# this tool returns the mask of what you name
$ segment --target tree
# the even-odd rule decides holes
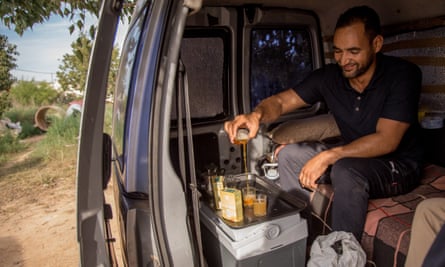
[[[85,34],[81,34],[79,38],[71,44],[72,53],[63,55],[62,63],[59,67],[59,71],[57,71],[56,75],[63,91],[72,90],[83,91],[85,87],[88,67],[91,52],[93,43]],[[113,48],[113,52],[108,83],[108,91],[110,95],[114,88],[119,62],[119,52],[117,48]]]
[[[69,28],[70,33],[73,33],[76,27],[83,32],[87,13],[88,13],[97,17],[100,7],[101,1],[93,0],[40,0],[26,1],[0,0],[0,19],[4,25],[18,33],[21,36],[25,30],[33,27],[34,24],[39,23],[43,23],[49,19],[51,15],[57,15],[63,17],[68,17],[73,23]],[[123,7],[123,14],[122,19],[126,18],[129,20],[134,8],[135,0],[127,0],[125,5]],[[90,35],[94,36],[94,25],[90,29]]]
[[[10,106],[10,102],[8,100],[8,92],[12,85],[15,80],[10,71],[18,66],[15,64],[16,58],[19,54],[16,50],[16,45],[10,44],[7,37],[8,36],[0,35],[0,117],[2,116],[4,111]]]
[[[10,71],[18,66],[15,64],[16,58],[14,58],[20,54],[15,50],[17,49],[16,45],[8,43],[8,37],[4,35],[0,35],[0,92],[2,91],[9,90],[11,86],[14,81],[14,79],[10,72]]]

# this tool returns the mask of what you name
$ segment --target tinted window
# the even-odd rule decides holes
[[[263,99],[292,87],[306,77],[313,70],[313,62],[311,42],[309,33],[303,29],[291,29],[269,28],[267,29],[252,29],[251,34],[251,54],[250,63],[251,67],[250,78],[250,88],[251,108],[253,108]]]
[[[113,127],[113,142],[115,151],[117,154],[121,169],[122,168],[124,153],[125,118],[127,113],[130,94],[129,93],[131,85],[131,76],[136,57],[136,55],[139,39],[141,34],[143,19],[141,15],[129,32],[125,41],[122,51],[119,74],[116,87],[114,108]]]

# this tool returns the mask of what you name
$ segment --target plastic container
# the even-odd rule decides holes
[[[306,219],[301,218],[300,211],[305,208],[305,202],[281,190],[269,180],[250,174],[241,174],[239,175],[225,177],[226,182],[232,186],[242,188],[248,183],[256,188],[257,192],[267,195],[267,214],[263,216],[254,216],[252,208],[244,208],[244,218],[239,223],[224,219],[221,211],[213,209],[208,203],[201,203],[200,215],[202,236],[204,255],[209,265],[213,267],[226,266],[305,266],[306,242],[308,234]]]

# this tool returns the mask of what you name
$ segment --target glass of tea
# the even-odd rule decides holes
[[[262,193],[258,193],[260,194],[257,194],[253,202],[253,212],[255,216],[259,217],[266,216],[267,214],[267,195]]]
[[[242,190],[243,203],[244,207],[248,207],[249,208],[253,207],[254,202],[256,195],[256,191],[254,187],[247,186],[249,187],[244,187]]]

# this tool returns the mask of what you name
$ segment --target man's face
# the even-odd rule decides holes
[[[375,52],[370,41],[365,33],[365,31],[363,23],[354,23],[352,25],[340,28],[335,31],[333,40],[334,48],[334,56],[336,61],[342,70],[344,77],[349,79],[356,78],[366,73],[374,62]]]

